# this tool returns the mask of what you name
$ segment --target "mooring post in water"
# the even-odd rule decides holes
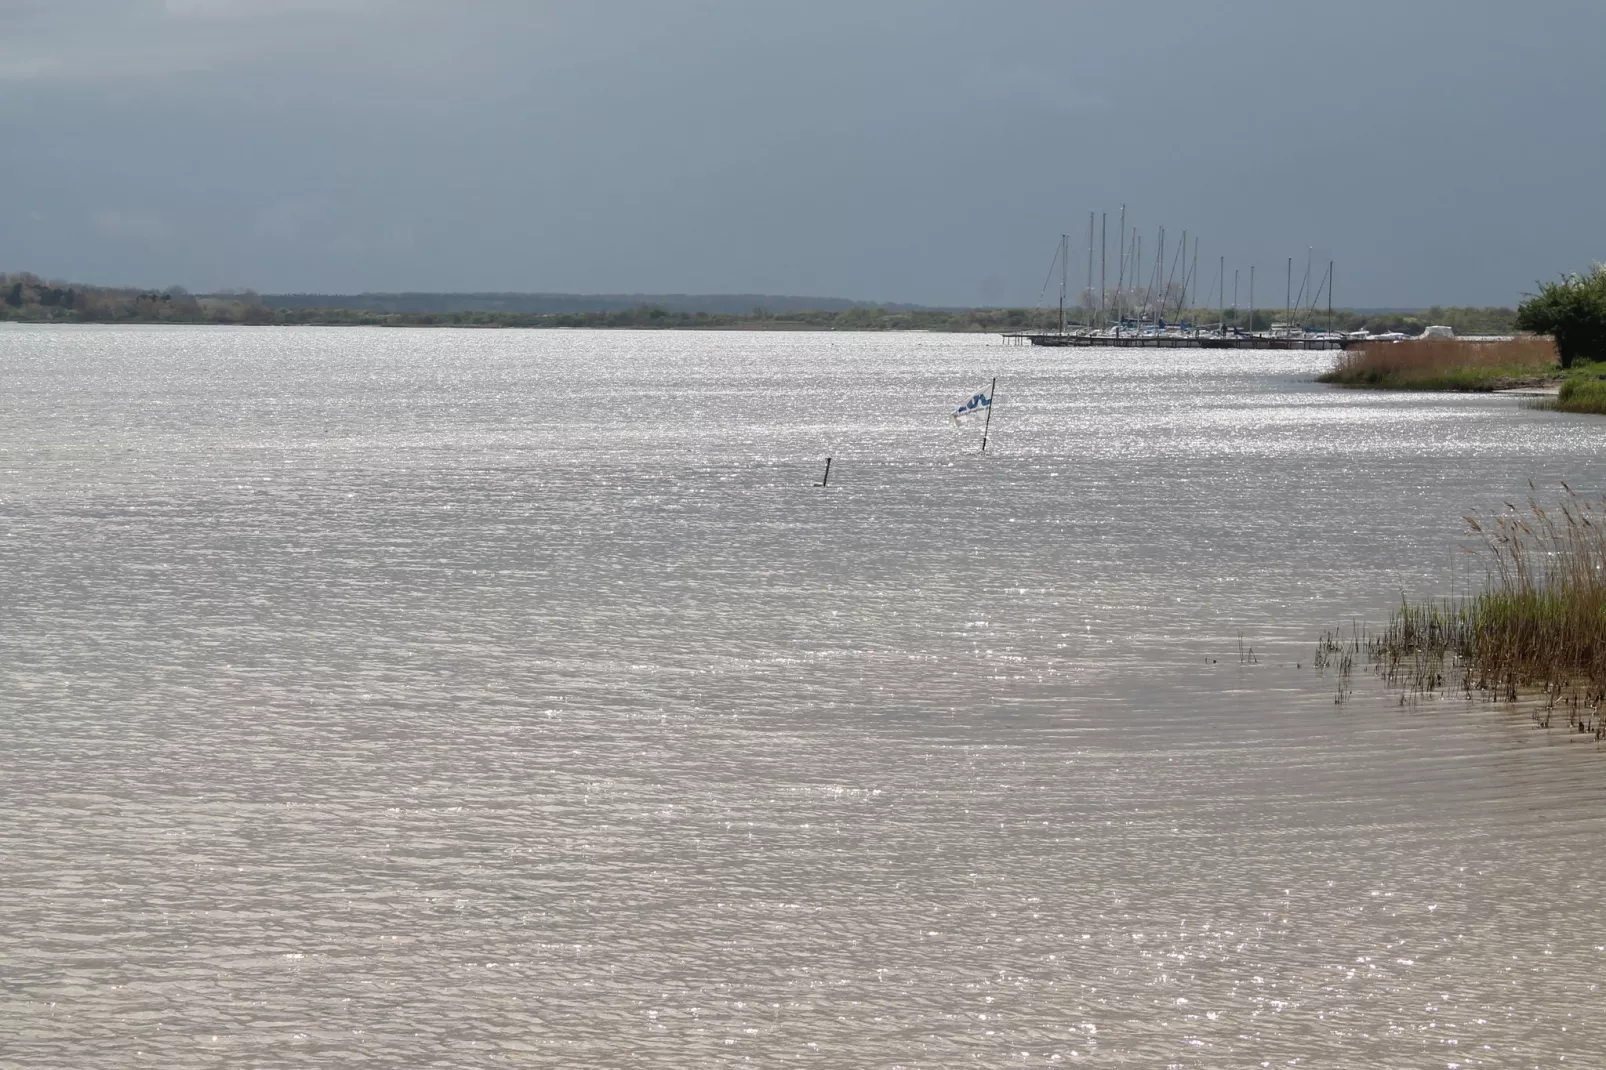
[[[990,422],[996,390],[996,377],[993,377],[988,394],[987,414],[984,421],[984,433],[980,452],[986,452]]]
[[[828,484],[830,470],[832,461],[832,457],[827,457],[825,465],[824,475],[822,481],[817,486],[825,488]]]

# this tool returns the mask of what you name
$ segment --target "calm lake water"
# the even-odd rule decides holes
[[[1595,1066],[1606,1046],[1606,753],[1508,707],[1454,698],[1411,705],[1365,678],[1343,704],[1309,659],[1323,629],[1465,581],[1455,550],[1462,515],[1557,486],[1606,491],[1606,420],[1527,410],[1511,399],[1337,392],[1311,383],[1324,354],[1017,350],[983,338],[919,335],[6,327],[0,343],[0,1067],[813,1065],[1445,1068]],[[998,375],[991,453],[945,413]]]

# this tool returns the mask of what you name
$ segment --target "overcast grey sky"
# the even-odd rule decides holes
[[[1537,279],[1606,259],[1606,4],[1596,0],[1346,0],[1149,0],[109,0],[0,0],[0,268],[93,282],[296,290],[529,290],[587,292],[772,292],[948,304],[1035,303],[1062,229],[1084,274],[1086,212],[1126,204],[1151,243],[1156,224],[1201,235],[1201,276],[1258,263],[1263,294],[1279,293],[1285,256],[1337,258],[1339,304],[1511,303]]]

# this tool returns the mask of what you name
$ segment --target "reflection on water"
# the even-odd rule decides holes
[[[687,1066],[734,1062],[899,1066],[1008,1065],[1472,1067],[1583,1064],[1606,1046],[1597,985],[1606,975],[1605,754],[1502,707],[1451,699],[1407,707],[1364,681],[1343,706],[1308,662],[1323,628],[1450,585],[1459,515],[1543,484],[1606,490],[1605,421],[1525,410],[1502,398],[1416,398],[1333,392],[1308,382],[1322,354],[1050,351],[942,336],[12,328],[0,330],[0,1023],[0,1064],[21,1066],[288,1065],[350,1058],[373,1064]],[[992,454],[945,413],[997,373]]]

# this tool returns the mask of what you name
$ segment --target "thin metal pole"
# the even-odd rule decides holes
[[[1184,317],[1184,311],[1187,305],[1187,296],[1189,292],[1190,282],[1188,254],[1189,245],[1188,232],[1184,229],[1180,249],[1180,265],[1183,273],[1181,283],[1177,318],[1180,322]],[[1167,287],[1169,290],[1169,281]]]
[[[1185,317],[1185,311],[1197,305],[1197,249],[1198,239],[1196,235],[1193,242],[1194,251],[1192,260],[1190,265],[1187,237],[1185,232],[1182,249],[1183,267],[1183,280],[1181,300],[1178,312],[1179,321]]]
[[[1179,252],[1182,275],[1177,316],[1179,322],[1185,319],[1185,312],[1190,305],[1189,298],[1190,290],[1196,288],[1196,282],[1192,279],[1189,263],[1189,244],[1187,234],[1185,230]]]
[[[1121,205],[1119,239],[1121,243],[1121,251],[1118,274],[1118,281],[1116,297],[1116,304],[1117,322],[1121,322],[1124,304],[1123,293],[1127,260],[1127,236],[1125,224],[1126,214],[1126,204]]]
[[[1292,300],[1291,277],[1292,258],[1289,257],[1287,263],[1287,278],[1285,300],[1285,331],[1289,330],[1291,325],[1291,312]]]
[[[1333,300],[1334,262],[1330,260],[1329,270],[1328,291],[1328,332],[1332,334],[1333,328]]]
[[[1220,324],[1221,334],[1225,337],[1225,311],[1224,288],[1224,256],[1221,256],[1218,272],[1219,274],[1219,289],[1218,294],[1221,305],[1221,313]]]
[[[1106,314],[1107,250],[1107,212],[1101,214],[1100,229],[1099,309],[1100,327],[1104,326]]]
[[[1127,294],[1126,294],[1128,309],[1141,324],[1141,309],[1136,307],[1137,284],[1141,275],[1141,236],[1138,229],[1135,225],[1132,229],[1132,251],[1128,266]]]
[[[1162,225],[1159,229],[1158,242],[1158,257],[1155,270],[1155,280],[1152,288],[1158,295],[1161,285],[1158,274],[1159,271],[1164,269],[1165,238],[1165,229]],[[1164,305],[1163,294],[1160,294],[1160,306],[1163,311]],[[1159,318],[1157,314],[1156,318],[1157,322]]]
[[[1188,232],[1184,229],[1180,248],[1181,254],[1181,263],[1183,275],[1177,319],[1181,321],[1184,317],[1184,310],[1186,306],[1186,298],[1189,284],[1187,262]],[[1169,279],[1167,286],[1169,290]]]
[[[1307,289],[1311,277],[1313,246],[1307,246],[1307,267],[1304,278],[1302,282],[1302,295]],[[1311,291],[1312,303],[1311,309],[1313,313],[1317,295],[1313,290]],[[1302,311],[1301,321],[1302,333],[1303,335],[1304,317],[1304,312]]]
[[[1136,268],[1131,282],[1134,292],[1134,302],[1136,306],[1136,318],[1141,330],[1145,312],[1148,306],[1148,292],[1150,288],[1148,281],[1148,274],[1142,273],[1141,262],[1142,251],[1141,242],[1141,235],[1138,235],[1135,245],[1136,250],[1135,257]],[[1141,297],[1137,296],[1136,285],[1140,280],[1144,281],[1145,288]],[[1138,229],[1134,227],[1135,234]]]
[[[1232,304],[1232,308],[1234,312],[1235,329],[1237,325],[1237,321],[1239,290],[1239,281],[1240,269],[1235,269],[1234,300]]]
[[[1166,305],[1171,300],[1166,294],[1177,274],[1177,261],[1175,256],[1171,258],[1171,272],[1162,283],[1155,283],[1155,292],[1160,295],[1160,314],[1155,320],[1164,320],[1166,316]],[[1162,273],[1166,269],[1166,228],[1160,227],[1160,269]],[[1183,236],[1182,247],[1187,250],[1187,231],[1181,231]]]
[[[1180,260],[1184,270],[1183,288],[1186,288],[1186,232],[1185,230],[1181,250],[1181,257],[1173,257],[1173,262],[1164,284],[1160,290],[1160,305],[1161,317],[1163,320],[1165,311],[1168,306],[1170,289],[1175,281],[1175,272]]]
[[[1146,283],[1142,307],[1139,313],[1139,321],[1141,326],[1143,314],[1151,307],[1151,300],[1155,284],[1155,277],[1159,269],[1158,265],[1163,261],[1164,235],[1164,226],[1158,227],[1157,240],[1159,252],[1155,267],[1151,270],[1150,275]]]
[[[1143,258],[1143,247],[1137,236],[1137,226],[1132,231],[1132,245],[1131,254],[1126,260],[1126,291],[1121,296],[1127,306],[1121,309],[1121,320],[1126,320],[1127,314],[1142,315],[1135,307],[1137,303],[1137,267]]]
[[[1089,217],[1088,259],[1087,288],[1085,292],[1087,303],[1087,316],[1091,326],[1092,312],[1093,272],[1093,244],[1095,236],[1095,215],[1090,210]]]
[[[1141,275],[1141,236],[1138,232],[1138,228],[1133,227],[1133,257],[1130,267],[1128,284],[1131,291],[1129,295],[1135,305],[1137,301],[1136,287]],[[1138,306],[1132,310],[1140,325],[1142,321],[1142,307]]]
[[[1198,249],[1198,239],[1196,235],[1194,242],[1194,246],[1191,275],[1193,281],[1194,293],[1194,302],[1197,303],[1197,287],[1198,275],[1197,271]],[[1184,253],[1186,256],[1186,246],[1184,246]],[[1186,285],[1184,297],[1186,297]]]
[[[1060,253],[1061,279],[1061,288],[1059,298],[1059,334],[1064,335],[1066,326],[1066,319],[1065,306],[1067,290],[1068,235],[1063,233]]]
[[[826,460],[824,475],[822,481],[818,486],[822,488],[828,486],[829,476],[832,460],[829,456]]]
[[[1254,316],[1254,296],[1255,266],[1252,264],[1249,285],[1249,310],[1248,325],[1250,333],[1253,334],[1255,329]]]
[[[984,421],[984,433],[981,448],[982,453],[986,453],[990,423],[996,392],[996,377],[994,377],[989,388],[987,414]]]

